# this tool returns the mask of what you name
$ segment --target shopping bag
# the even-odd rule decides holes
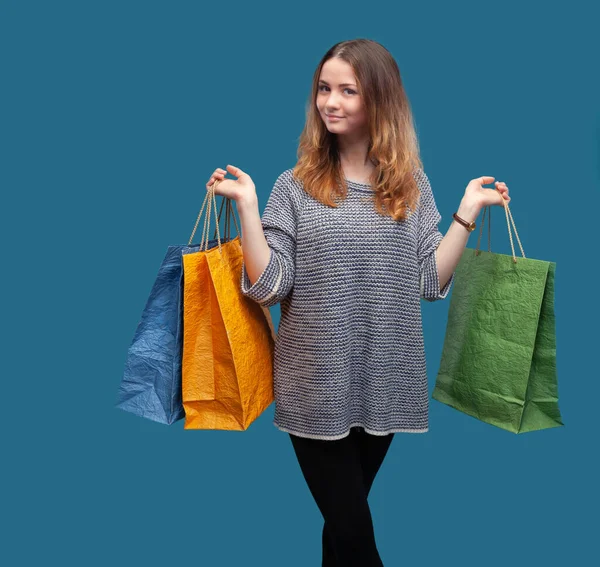
[[[182,370],[182,392],[185,415],[184,429],[246,430],[274,400],[273,379],[273,356],[276,337],[269,310],[241,294],[241,283],[243,254],[239,235],[227,242],[220,242],[217,218],[217,246],[201,246],[199,251],[182,250],[184,277],[184,328]],[[215,198],[213,189],[207,192],[208,208],[205,220],[205,232],[210,222],[211,203]],[[227,198],[227,224],[232,209]],[[204,233],[200,243],[205,242]]]
[[[116,407],[140,417],[169,425],[185,417],[181,393],[182,373],[181,369],[183,338],[183,273],[182,250],[196,251],[200,249],[200,245],[191,245],[191,238],[187,245],[170,245],[159,269],[158,274],[127,352],[124,373],[118,390]],[[209,242],[210,247],[218,243],[216,238]]]
[[[521,433],[562,426],[558,402],[558,385],[556,365],[556,343],[554,301],[555,262],[526,258],[508,205],[503,201],[513,256],[490,252],[490,226],[488,222],[488,251],[480,251],[479,246],[485,215],[485,207],[476,250],[466,247],[457,266],[440,365],[432,398],[491,425],[516,433]],[[523,256],[516,259],[509,216]]]

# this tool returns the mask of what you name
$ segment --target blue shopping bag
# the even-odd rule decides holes
[[[173,245],[169,246],[148,299],[128,350],[124,373],[118,392],[116,407],[141,417],[169,425],[185,417],[182,401],[182,369],[181,365],[183,341],[183,268],[182,255],[200,250],[200,244],[194,245]],[[217,246],[217,238],[209,241],[209,247]],[[221,243],[230,240],[221,238]]]

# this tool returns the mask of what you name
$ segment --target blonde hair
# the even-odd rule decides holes
[[[420,193],[412,171],[416,168],[422,168],[418,142],[409,101],[403,86],[398,66],[389,51],[376,41],[365,39],[355,39],[340,42],[331,47],[321,60],[313,76],[311,97],[306,106],[306,122],[300,137],[297,154],[298,160],[293,171],[294,177],[302,183],[306,192],[325,205],[336,208],[335,198],[346,198],[348,189],[341,167],[335,134],[328,131],[316,107],[319,80],[323,64],[331,58],[340,58],[352,67],[367,111],[369,135],[368,157],[376,167],[369,179],[373,190],[375,207],[380,214],[392,217],[396,221],[406,219],[408,205],[414,211]]]

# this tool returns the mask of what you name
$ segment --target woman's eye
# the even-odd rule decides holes
[[[353,94],[355,94],[357,93],[353,90],[349,88],[345,88],[344,91],[348,91]],[[329,88],[325,85],[320,85],[318,88],[318,90],[320,90],[324,88]]]

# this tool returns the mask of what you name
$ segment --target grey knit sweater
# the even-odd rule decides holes
[[[440,290],[434,251],[443,237],[437,227],[441,219],[428,178],[421,168],[414,172],[421,194],[415,213],[400,223],[377,213],[373,205],[371,185],[348,181],[348,197],[336,208],[327,207],[307,194],[288,168],[278,177],[263,213],[261,222],[271,253],[268,265],[252,287],[244,263],[242,267],[241,292],[266,308],[281,302],[281,315],[274,352],[274,391],[276,408],[273,424],[282,431],[308,438],[334,440],[348,436],[351,427],[362,426],[366,432],[377,435],[399,432],[423,433],[428,431],[429,398],[421,314],[420,298],[430,301],[446,298],[456,275]]]

